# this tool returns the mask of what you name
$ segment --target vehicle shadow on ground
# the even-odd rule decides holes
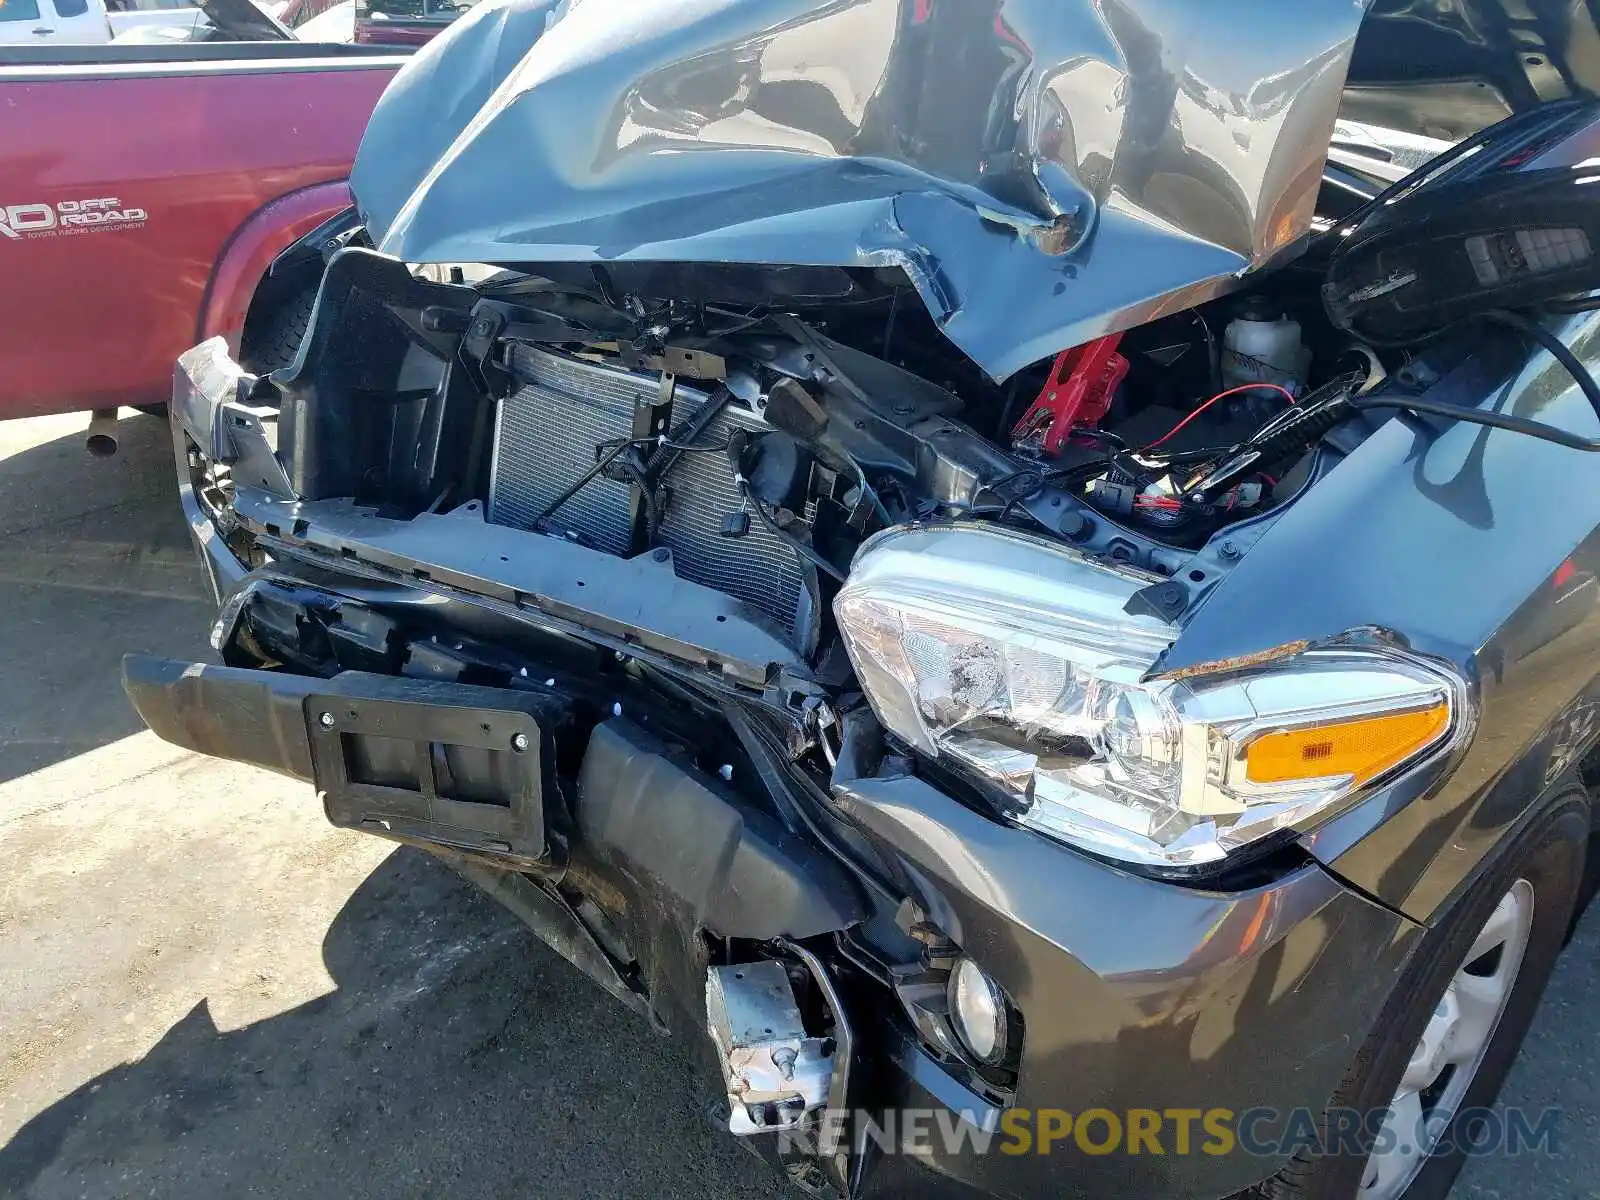
[[[36,1115],[0,1151],[0,1194],[38,1200],[147,1196],[191,1200],[240,1195],[386,1200],[414,1197],[787,1197],[775,1176],[702,1116],[707,1090],[686,1061],[686,1047],[660,1038],[548,950],[507,913],[433,857],[407,847],[391,854],[354,892],[326,933],[321,952],[336,990],[291,1010],[236,1030],[219,1030],[202,1000],[138,1061],[104,1072]],[[1457,1200],[1487,1200],[1533,1187],[1541,1196],[1586,1196],[1587,1065],[1570,1051],[1575,1026],[1590,1019],[1583,1000],[1595,979],[1593,920],[1566,958],[1574,979],[1558,979],[1504,1101],[1561,1105],[1568,1150],[1557,1160],[1492,1159],[1470,1164]]]
[[[119,663],[122,652],[141,651],[180,657],[206,657],[211,598],[189,541],[177,500],[170,435],[165,418],[129,413],[117,426],[122,448],[112,459],[92,459],[83,447],[84,414],[0,424],[0,655],[0,782],[27,773],[139,732],[144,726],[121,693]]]
[[[110,458],[95,458],[85,450],[86,413],[8,423],[0,431],[0,552],[8,552],[18,545],[55,542],[119,545],[151,551],[187,550],[188,539],[177,503],[171,435],[166,416],[121,409],[115,427],[120,449]]]
[[[682,1053],[578,975],[494,903],[429,855],[407,848],[390,855],[353,894],[326,934],[322,955],[337,989],[302,1006],[237,1030],[219,1032],[203,1000],[139,1060],[100,1075],[32,1118],[0,1152],[0,1193],[41,1199],[138,1195],[200,1200],[244,1194],[354,1198],[551,1196],[780,1195],[774,1177],[702,1117],[704,1095]]]

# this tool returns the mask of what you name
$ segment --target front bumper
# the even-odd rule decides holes
[[[1069,1139],[1041,1149],[1043,1122],[1098,1108],[1127,1121],[1132,1110],[1272,1113],[1254,1132],[1264,1138],[1297,1107],[1320,1111],[1370,1028],[1413,941],[1414,926],[1345,889],[1318,867],[1308,866],[1268,886],[1237,893],[1200,893],[1114,871],[1025,832],[995,826],[921,780],[904,778],[860,781],[839,793],[840,809],[892,860],[919,906],[1001,983],[1016,1005],[1025,1034],[1012,1115],[1003,1115],[961,1085],[861,993],[852,1106],[903,1115],[888,1137],[913,1154],[884,1154],[870,1143],[862,1194],[890,1194],[911,1175],[923,1191],[936,1179],[1000,1195],[1056,1195],[1065,1187],[1096,1195],[1224,1196],[1265,1176],[1278,1165],[1271,1156],[1206,1153],[1196,1120],[1190,1152],[1178,1153],[1176,1116],[1163,1117],[1164,1154],[1089,1154]],[[625,720],[598,728],[585,761],[565,885],[625,896],[618,911],[634,944],[650,946],[648,998],[618,974],[612,959],[571,912],[521,874],[467,865],[557,950],[623,1002],[703,1043],[704,931],[760,942],[779,935],[821,937],[864,918],[863,895],[839,864],[811,847],[794,845],[644,746]],[[366,695],[373,680],[323,679],[130,657],[125,666],[126,689],[151,727],[170,742],[310,780],[314,771],[307,700],[334,690]],[[937,1135],[939,1112],[971,1114],[996,1137],[986,1153],[951,1149]],[[718,1091],[715,1072],[705,1063],[706,1094]]]
[[[1274,1173],[1282,1159],[1270,1151],[1208,1149],[1198,1115],[1186,1148],[1176,1139],[1183,1112],[1268,1115],[1251,1126],[1259,1146],[1299,1110],[1321,1111],[1372,1028],[1420,930],[1310,863],[1238,891],[1202,891],[1121,871],[1026,831],[994,824],[928,781],[911,775],[849,779],[840,774],[820,823],[835,822],[859,854],[838,852],[838,842],[793,835],[654,746],[627,719],[600,722],[579,755],[571,822],[558,831],[562,857],[541,875],[474,847],[439,847],[611,993],[706,1051],[704,993],[708,946],[807,938],[837,972],[854,1027],[848,1106],[872,1113],[883,1137],[855,1143],[848,1181],[861,1194],[950,1189],[1002,1195],[1226,1196]],[[419,681],[347,674],[325,679],[272,671],[128,659],[124,683],[141,715],[166,740],[311,781],[316,775],[310,698],[334,692],[415,699]],[[1004,1103],[973,1090],[940,1064],[887,990],[855,974],[837,932],[868,940],[910,910],[932,923],[1004,987],[1021,1021],[1021,1052]],[[251,570],[195,494],[190,452],[228,451],[213,434],[228,403],[189,379],[176,388],[172,413],[185,513],[221,599],[235,592]],[[1092,1109],[1127,1123],[1136,1109],[1159,1114],[1159,1145],[1100,1152],[1059,1130]],[[597,900],[640,963],[640,978],[623,977],[614,949],[568,903],[576,895]],[[371,595],[372,580],[323,568],[315,585]],[[426,606],[450,619],[477,607],[470,596],[440,606],[436,586]],[[944,1137],[954,1114],[963,1114],[980,1136]],[[707,1057],[706,1095],[724,1090]],[[755,1136],[752,1146],[776,1157],[772,1137]],[[1059,1139],[1041,1145],[1047,1125]]]

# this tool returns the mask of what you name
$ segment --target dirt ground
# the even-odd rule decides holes
[[[212,608],[177,514],[164,421],[129,416],[118,458],[91,462],[82,451],[80,418],[0,424],[0,1195],[8,1197],[305,1197],[780,1196],[765,1167],[702,1120],[704,1102],[677,1052],[526,933],[512,918],[430,857],[326,825],[308,788],[273,775],[187,755],[145,733],[117,686],[119,655],[131,650],[205,659]],[[1591,917],[1565,958],[1504,1101],[1564,1108],[1557,1157],[1476,1160],[1454,1195],[1461,1198],[1594,1196],[1600,1153],[1592,1078],[1599,1060],[1600,923]]]

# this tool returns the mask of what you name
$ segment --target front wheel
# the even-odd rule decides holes
[[[1510,842],[1484,876],[1426,936],[1411,960],[1368,1041],[1352,1065],[1323,1122],[1323,1154],[1302,1153],[1255,1193],[1259,1200],[1443,1200],[1465,1161],[1467,1147],[1480,1144],[1482,1109],[1493,1101],[1522,1043],[1562,945],[1577,902],[1590,826],[1588,801],[1575,793],[1556,802]],[[1362,1122],[1364,1154],[1329,1133],[1351,1112]]]

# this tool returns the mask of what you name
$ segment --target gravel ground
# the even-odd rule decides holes
[[[0,865],[0,1195],[38,1198],[291,1196],[350,1198],[780,1196],[767,1169],[700,1119],[703,1102],[673,1044],[654,1035],[431,857],[327,826],[307,788],[271,775],[185,754],[144,733],[117,686],[117,660],[127,649],[203,658],[210,607],[175,511],[163,423],[129,417],[121,456],[90,462],[81,451],[81,420],[69,416],[0,425]],[[1594,1030],[1599,924],[1591,918],[1566,956],[1504,1100],[1565,1109],[1557,1157],[1472,1162],[1455,1197],[1594,1197],[1600,1162],[1592,1079],[1600,1049]]]

